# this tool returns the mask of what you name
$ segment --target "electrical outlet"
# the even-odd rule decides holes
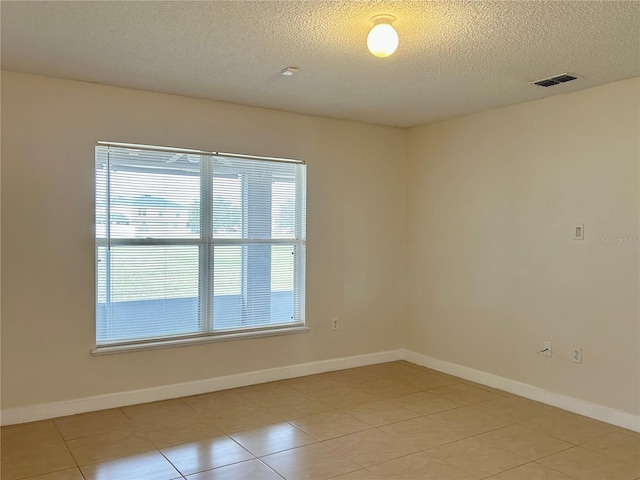
[[[572,361],[575,363],[582,363],[582,349],[580,348],[577,348],[573,349],[572,357]]]
[[[339,323],[337,318],[333,318],[335,319],[332,319],[332,330],[335,331],[339,329]]]

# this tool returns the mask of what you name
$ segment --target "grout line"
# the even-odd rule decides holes
[[[80,466],[78,462],[70,448],[67,442],[55,421],[55,419],[50,420],[53,424],[58,434],[70,456],[74,462],[75,466],[83,477],[84,479],[84,475],[80,469]]]

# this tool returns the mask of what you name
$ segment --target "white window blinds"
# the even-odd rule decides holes
[[[276,159],[259,159],[227,154],[99,144],[96,148],[96,344],[103,346],[218,334],[253,329],[273,329],[304,324],[306,167],[302,162]]]

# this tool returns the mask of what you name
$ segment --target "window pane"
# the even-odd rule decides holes
[[[95,230],[96,238],[106,238],[107,234],[107,180],[106,163],[96,167],[95,180]]]
[[[214,157],[213,162],[213,208],[214,238],[237,238],[250,239],[295,238],[296,205],[295,200],[296,191],[295,187],[296,173],[302,167],[296,164],[221,157]]]
[[[214,263],[213,267],[214,275],[214,295],[218,296],[233,295],[240,295],[242,288],[242,246],[220,246],[214,248]]]
[[[287,323],[294,321],[294,299],[293,295],[294,285],[294,248],[290,245],[275,245],[271,247],[271,254],[272,258],[271,265],[271,319],[272,323]]]
[[[199,246],[112,246],[110,250],[105,247],[98,247],[98,268],[97,339],[99,343],[189,334],[200,332],[198,289],[198,268]],[[110,271],[100,265],[106,265],[109,260],[111,266]]]
[[[272,238],[295,238],[295,183],[279,181],[273,183],[272,194]]]
[[[213,181],[212,211],[213,221],[213,238],[242,238],[242,230],[243,226],[242,215],[242,180],[240,176],[236,174],[231,174],[224,176],[214,176]]]
[[[279,324],[294,323],[294,298],[293,294],[294,274],[294,248],[290,245],[244,245],[242,246],[214,246],[214,312],[213,321],[215,330],[227,330],[237,328],[248,328]]]
[[[225,330],[242,326],[242,296],[243,248],[239,246],[215,246],[213,250],[213,268],[214,274],[213,295],[213,330]]]
[[[109,149],[109,168],[108,197],[110,213],[110,230],[111,238],[198,238],[200,229],[200,157],[196,155],[125,149]],[[105,220],[97,212],[97,223]]]

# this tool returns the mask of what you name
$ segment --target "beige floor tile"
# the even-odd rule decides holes
[[[428,392],[419,392],[390,399],[390,401],[416,413],[420,415],[425,415],[460,407],[463,405],[453,401]]]
[[[473,386],[504,397],[515,397],[517,396],[508,392],[479,383],[467,380],[466,379],[463,383],[468,385]]]
[[[487,478],[487,480],[574,480],[574,479],[557,471],[532,462]]]
[[[318,443],[262,457],[261,460],[287,480],[324,480],[360,469],[359,465],[325,445]]]
[[[214,420],[205,414],[181,418],[174,418],[158,421],[152,424],[141,425],[139,429],[148,439],[152,441],[156,448],[163,448],[171,446],[219,436],[224,432],[216,425]]]
[[[543,404],[520,397],[514,396],[509,396],[491,400],[479,403],[473,404],[472,407],[480,411],[516,422],[521,422],[535,418],[550,412],[554,409]]]
[[[407,362],[398,361],[400,362],[391,362],[375,364],[362,367],[360,367],[361,372],[372,373],[379,377],[395,377],[407,374],[415,373],[420,370],[414,365]]]
[[[339,379],[333,377],[329,374],[324,374],[312,375],[303,377],[299,377],[283,380],[282,383],[291,387],[303,393],[308,393],[321,391],[330,388],[341,386],[344,382],[339,381]]]
[[[511,424],[514,422],[483,413],[470,407],[462,407],[429,415],[428,418],[435,421],[448,425],[462,436],[469,436],[478,434],[503,427]]]
[[[0,444],[1,448],[0,460],[2,480],[12,480],[71,468],[76,466],[75,462],[53,422],[48,421],[2,428]]]
[[[454,385],[460,383],[459,379],[452,377],[440,375],[433,373],[421,371],[416,371],[416,373],[405,375],[397,379],[398,382],[404,383],[418,388],[421,390],[429,390]]]
[[[80,468],[86,480],[166,480],[179,479],[181,477],[174,467],[158,452],[150,452],[79,467]]]
[[[349,473],[330,478],[330,480],[379,480],[380,478],[367,469],[360,469]]]
[[[85,480],[78,468],[71,468],[73,469],[69,469],[26,478],[22,480]]]
[[[334,409],[332,406],[322,401],[305,396],[305,398],[293,397],[295,398],[289,398],[285,397],[276,405],[268,407],[268,410],[280,416],[286,420],[328,411]]]
[[[461,434],[449,426],[424,417],[417,418],[408,420],[380,427],[380,430],[390,434],[399,441],[408,442],[415,448],[419,450],[430,448],[464,438]]]
[[[67,444],[78,465],[82,465],[99,462],[112,458],[128,456],[150,451],[155,449],[153,444],[139,429],[129,429],[120,431],[110,432],[69,440]]]
[[[280,382],[271,382],[239,388],[235,390],[235,391],[247,399],[257,404],[265,406],[269,406],[277,404],[282,398],[294,398],[297,396],[302,398],[306,397],[303,393],[287,385]]]
[[[331,411],[303,417],[289,421],[291,424],[307,433],[316,439],[321,441],[365,430],[371,429],[370,425],[347,414],[339,411]]]
[[[606,456],[640,466],[640,435],[634,436],[618,432],[595,439],[580,446],[597,452]]]
[[[214,469],[188,476],[186,480],[281,480],[283,478],[259,460],[254,459]]]
[[[230,435],[234,440],[254,455],[258,457],[302,446],[316,442],[317,440],[287,422],[280,423],[234,433]]]
[[[476,480],[476,477],[456,468],[451,465],[424,452],[419,452],[394,460],[379,464],[368,469],[380,478],[386,479],[419,480]]]
[[[280,422],[284,420],[283,415],[268,408],[259,406],[254,404],[250,404],[219,411],[210,415],[214,423],[226,433],[230,433],[274,423]]]
[[[381,401],[361,405],[345,409],[344,412],[372,426],[380,426],[405,420],[419,416],[418,414],[401,406],[389,401]]]
[[[55,419],[54,422],[58,428],[63,438],[66,440],[92,435],[131,428],[136,426],[120,409],[113,409],[83,414]]]
[[[497,399],[502,397],[494,393],[489,392],[485,390],[465,384],[458,384],[430,390],[430,393],[435,394],[456,402],[467,405],[483,402],[489,400]]]
[[[431,449],[426,452],[472,475],[482,478],[528,463],[526,459],[505,450],[498,448],[474,438],[468,438]]]
[[[476,438],[531,460],[535,460],[539,458],[547,456],[572,447],[574,445],[569,443],[519,425],[514,425],[478,435]]]
[[[3,447],[2,456],[0,462],[1,480],[14,480],[23,478],[57,471],[75,466],[76,464],[64,444],[57,446],[39,444],[29,448],[21,449],[17,451],[8,449]]]
[[[376,379],[380,377],[375,373],[371,371],[366,371],[361,368],[353,368],[336,371],[328,373],[331,377],[333,379],[343,385],[351,385]]]
[[[437,374],[444,373],[437,370],[430,368],[426,366],[416,364],[409,362],[417,370],[421,372],[435,373]]]
[[[354,461],[363,467],[367,467],[413,453],[419,450],[414,443],[394,436],[386,432],[376,429],[366,431],[352,434],[332,439],[324,442],[324,444],[332,448],[338,452]]]
[[[197,412],[180,399],[168,400],[131,406],[122,408],[122,410],[132,421],[138,425],[149,424],[173,418],[182,418],[195,415]]]
[[[189,475],[211,469],[256,458],[229,437],[225,435],[211,439],[203,440],[161,449],[161,452],[182,475]]]
[[[323,391],[313,392],[308,395],[315,399],[319,400],[335,408],[346,408],[366,403],[369,403],[380,400],[378,396],[364,391],[356,387],[350,386],[341,386],[339,387],[329,388]]]
[[[375,396],[379,399],[392,398],[422,391],[419,387],[403,383],[402,383],[394,378],[382,378],[374,381],[365,382],[358,385],[358,388],[365,392]]]
[[[226,390],[188,397],[181,398],[182,401],[196,411],[202,413],[215,413],[219,411],[244,405],[252,404],[252,402],[240,394],[235,390]]]
[[[640,475],[640,467],[608,457],[587,449],[580,447],[575,447],[561,452],[538,460],[537,462],[575,478],[579,480],[632,480],[636,478]]]
[[[629,430],[624,428],[619,428],[618,431],[623,434],[628,435],[640,440],[640,431],[636,432],[636,431]]]
[[[311,401],[311,397],[290,387],[282,385],[288,391],[266,393],[252,400],[255,404],[266,407],[280,406],[284,402],[294,405]]]
[[[451,380],[456,382],[457,383],[463,383],[467,382],[467,380],[461,377],[460,377],[453,375],[447,374],[444,372],[439,371],[432,369],[428,369],[424,371],[426,371],[429,373],[435,374],[443,378]]]
[[[426,367],[424,367],[415,363],[403,359],[401,360],[397,360],[392,363],[396,363],[400,365],[405,365],[410,367],[416,370],[421,370]]]
[[[554,409],[553,413],[545,414],[541,416],[522,423],[523,426],[530,428],[566,441],[575,444],[581,444],[605,435],[619,431],[617,427],[589,418],[569,412]]]
[[[2,427],[0,431],[0,437],[3,447],[14,447],[29,446],[41,442],[61,442],[62,438],[53,421],[43,421],[17,425]]]

